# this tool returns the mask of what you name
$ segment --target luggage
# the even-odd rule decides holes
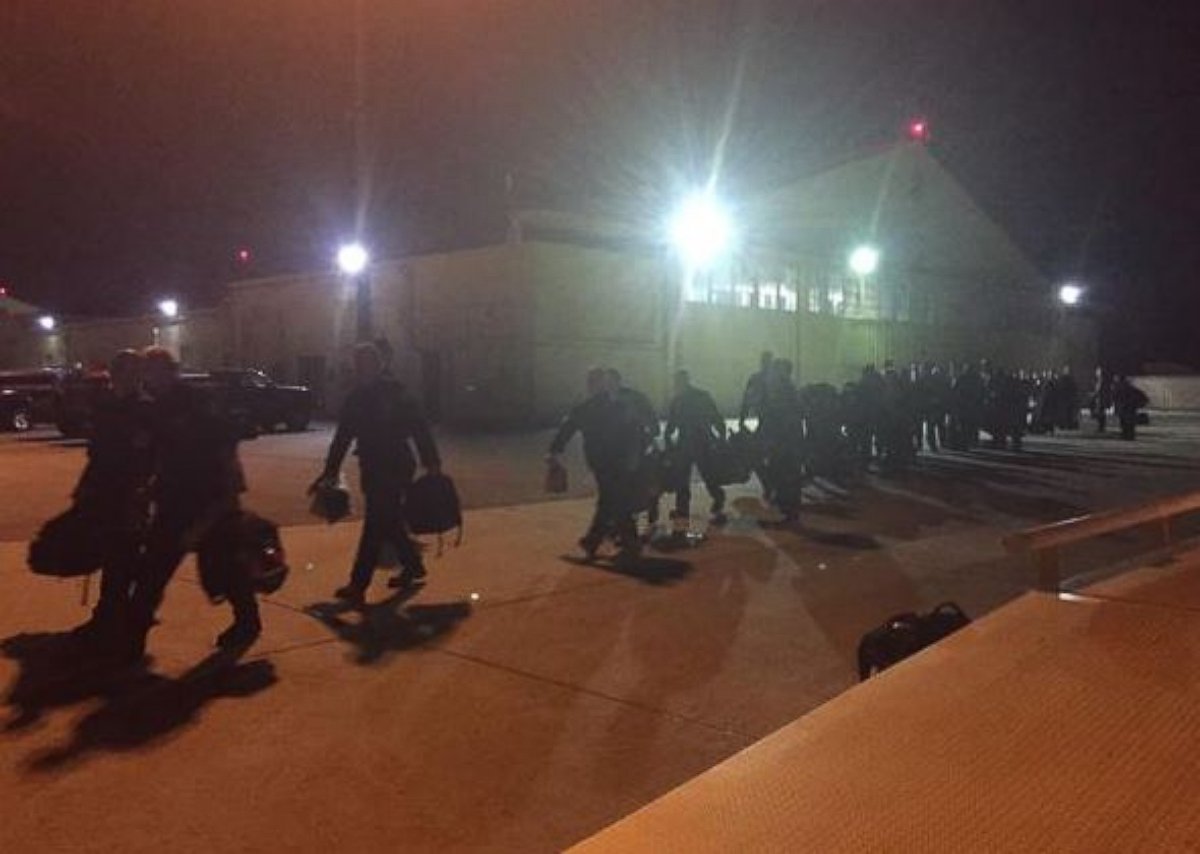
[[[458,528],[458,542],[461,543],[463,523],[460,500],[453,482],[448,476],[441,474],[426,474],[414,482],[409,489],[405,502],[406,517],[410,531],[415,534],[442,534]]]
[[[249,511],[240,510],[223,517],[205,535],[197,549],[197,561],[201,586],[212,601],[220,601],[227,598],[235,572],[248,574],[252,588],[258,593],[271,594],[281,588],[289,573],[286,557],[277,526],[270,521]]]
[[[926,614],[910,612],[894,615],[881,626],[866,633],[860,641],[857,652],[859,676],[861,681],[896,664],[968,624],[970,620],[955,602],[943,602]]]
[[[711,447],[704,465],[707,470],[704,474],[718,486],[727,486],[745,483],[751,478],[751,463],[743,447],[732,441],[724,441],[716,440]]]
[[[85,576],[100,569],[104,561],[104,539],[107,528],[97,517],[76,505],[45,523],[29,547],[27,560],[30,568],[35,574],[62,578]]]
[[[312,489],[312,499],[309,512],[331,524],[345,518],[350,515],[351,503],[350,494],[343,482],[320,482]]]

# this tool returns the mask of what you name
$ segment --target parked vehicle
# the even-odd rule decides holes
[[[291,431],[303,431],[309,426],[314,408],[314,395],[308,387],[277,384],[262,371],[251,369],[223,369],[200,373],[184,373],[181,378],[185,382],[208,390],[215,395],[218,406],[230,417],[242,426],[245,435],[252,436],[260,432],[272,432],[281,425]]]
[[[75,372],[64,378],[60,385],[56,413],[56,425],[62,435],[68,438],[78,438],[90,435],[92,424],[92,416],[97,398],[107,390],[110,380],[106,370],[86,372]]]
[[[58,406],[62,384],[69,372],[66,368],[51,368],[21,370],[0,371],[0,393],[12,392],[27,399],[28,404],[27,415],[30,425],[42,423],[54,425],[57,421]]]
[[[12,389],[0,389],[0,429],[16,432],[24,432],[30,429],[33,423],[31,414],[33,408],[32,401],[28,395]]]

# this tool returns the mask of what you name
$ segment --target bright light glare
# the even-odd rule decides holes
[[[671,221],[670,234],[672,241],[686,263],[696,269],[708,267],[729,247],[732,239],[732,225],[728,216],[709,193],[697,193],[685,200]]]
[[[39,325],[43,330],[48,331],[54,330],[56,326],[56,321],[54,317],[47,315],[43,315],[38,318],[37,321]]]
[[[849,257],[849,265],[852,271],[860,276],[867,276],[872,274],[877,270],[880,258],[879,250],[871,246],[864,245],[855,248]]]
[[[345,244],[339,249],[336,258],[339,269],[347,275],[357,275],[365,269],[369,261],[369,255],[366,249],[359,243]]]
[[[1058,294],[1059,299],[1064,305],[1071,306],[1077,305],[1080,301],[1083,295],[1083,287],[1073,284],[1066,284],[1060,287]]]
[[[158,302],[158,310],[165,318],[177,318],[179,311],[179,305],[177,301],[173,299],[164,299]]]

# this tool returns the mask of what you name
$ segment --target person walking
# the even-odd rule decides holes
[[[1133,441],[1136,437],[1136,427],[1139,410],[1146,406],[1148,402],[1147,395],[1131,383],[1126,376],[1117,376],[1113,385],[1112,393],[1113,407],[1118,419],[1122,439],[1126,441]]]
[[[596,482],[597,496],[593,519],[579,543],[588,561],[594,559],[606,538],[615,537],[620,551],[619,561],[632,562],[640,553],[640,544],[634,519],[637,500],[634,489],[636,472],[642,455],[644,436],[643,422],[631,409],[629,401],[617,401],[607,370],[593,367],[586,375],[586,399],[568,411],[551,442],[546,459],[549,465],[559,465],[559,458],[576,432],[582,433],[585,460]]]
[[[245,478],[236,452],[240,436],[236,425],[217,411],[214,401],[198,388],[181,383],[178,363],[167,349],[153,346],[145,352],[144,369],[145,388],[152,399],[151,416],[154,462],[151,494],[154,507],[130,601],[130,656],[138,660],[144,655],[146,640],[169,581],[188,552],[194,551],[218,522],[239,510],[239,495],[245,491]],[[248,647],[262,631],[258,607],[248,573],[230,572],[230,589],[225,592],[234,612],[234,623],[217,638],[217,645],[227,649]]]
[[[711,395],[706,391],[692,385],[688,371],[679,369],[674,376],[674,396],[671,402],[664,435],[675,458],[672,468],[676,474],[675,503],[672,519],[681,521],[690,519],[691,483],[693,469],[698,468],[711,499],[711,522],[718,526],[728,521],[724,511],[726,495],[714,472],[714,444],[726,440],[725,422]]]
[[[74,629],[75,636],[105,643],[114,640],[129,618],[129,599],[137,568],[149,513],[149,489],[153,461],[149,399],[141,392],[143,356],[135,350],[122,350],[112,359],[109,369],[109,387],[102,391],[94,403],[86,466],[72,495],[76,509],[100,528],[104,544],[99,599],[88,622]]]
[[[360,607],[384,548],[390,545],[400,563],[400,573],[388,582],[392,587],[409,587],[423,580],[426,573],[419,550],[409,534],[404,512],[405,496],[414,479],[418,459],[428,474],[441,474],[441,461],[429,426],[419,408],[401,383],[384,373],[385,360],[375,344],[363,342],[354,349],[355,386],[344,402],[322,471],[308,492],[337,481],[345,458],[353,443],[359,460],[360,484],[364,500],[364,522],[348,583],[334,591],[337,598]]]
[[[773,366],[775,360],[772,351],[763,351],[760,357],[760,365],[759,370],[750,376],[747,382],[743,393],[738,422],[739,430],[745,431],[747,418],[752,415],[761,419],[766,402]]]

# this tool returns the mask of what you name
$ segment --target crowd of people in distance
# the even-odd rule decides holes
[[[802,486],[812,476],[842,481],[872,466],[886,474],[905,470],[921,450],[969,452],[984,446],[1021,451],[1025,435],[1079,429],[1084,396],[1069,368],[1037,372],[1009,370],[985,360],[942,365],[932,361],[864,366],[858,379],[839,388],[826,383],[797,386],[792,363],[765,351],[744,390],[736,431],[729,431],[710,393],[693,386],[687,371],[678,371],[662,435],[656,413],[644,395],[623,385],[616,371],[596,367],[586,375],[587,398],[568,413],[551,443],[547,460],[552,468],[559,466],[559,456],[575,432],[582,433],[586,461],[596,480],[598,496],[593,522],[579,542],[587,559],[593,559],[607,538],[616,541],[619,562],[636,560],[641,544],[635,517],[645,512],[652,530],[657,522],[660,494],[675,493],[674,522],[690,517],[692,471],[698,469],[712,500],[711,524],[724,524],[725,486],[757,474],[766,501],[780,511],[784,524],[795,520],[800,512]],[[1148,400],[1125,376],[1111,376],[1099,369],[1086,402],[1101,432],[1106,430],[1108,412],[1115,412],[1123,439],[1134,440],[1139,412]]]

